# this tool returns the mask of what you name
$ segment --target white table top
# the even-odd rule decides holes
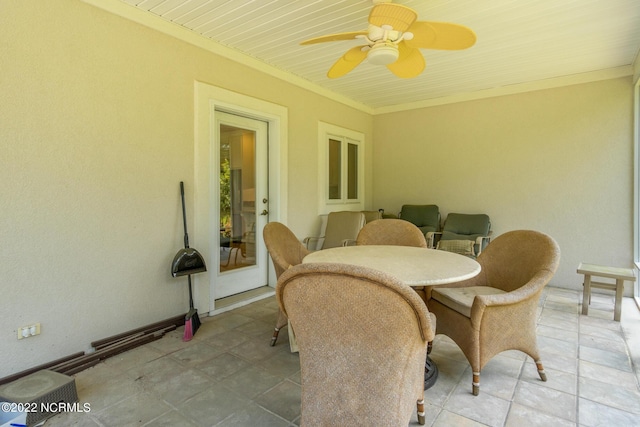
[[[442,285],[467,279],[475,276],[480,273],[482,267],[474,260],[465,256],[440,250],[403,246],[379,245],[360,245],[334,248],[316,251],[309,254],[303,259],[303,263],[321,262],[351,264],[370,268],[385,272],[400,279],[405,285],[414,286]]]

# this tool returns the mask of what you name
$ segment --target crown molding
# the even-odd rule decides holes
[[[262,62],[239,51],[225,46],[198,34],[188,29],[165,20],[158,16],[140,9],[121,0],[82,0],[83,2],[142,25],[176,38],[180,40],[259,71],[346,105],[369,114],[373,114],[373,108],[349,98],[324,88],[296,75],[287,72]]]
[[[633,67],[630,65],[613,68],[547,79],[523,83],[504,86],[483,90],[458,94],[444,97],[436,98],[410,103],[378,108],[374,109],[374,115],[411,110],[442,105],[488,98],[509,95],[586,83],[629,76],[633,74]]]

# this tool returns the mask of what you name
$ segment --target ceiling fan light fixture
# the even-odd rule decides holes
[[[398,59],[399,55],[398,49],[396,45],[383,44],[378,45],[374,45],[369,51],[367,57],[368,62],[375,65],[386,65],[390,64],[394,62]]]

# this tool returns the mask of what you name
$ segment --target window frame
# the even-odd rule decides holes
[[[640,271],[640,78],[637,78],[633,86],[634,95],[633,98],[633,120],[634,134],[633,138],[634,144],[634,232],[634,257],[636,272],[636,276],[640,277],[639,275]],[[633,296],[638,307],[640,308],[640,280],[634,281],[634,289]]]
[[[348,210],[353,211],[364,210],[365,192],[364,178],[365,166],[365,139],[363,133],[348,129],[325,122],[318,122],[318,155],[319,159],[318,168],[318,203],[320,215],[335,211]],[[330,140],[337,140],[341,142],[341,186],[341,199],[329,199],[329,152]],[[357,186],[357,199],[348,199],[348,168],[349,158],[348,154],[349,144],[357,146],[357,172],[356,176]]]

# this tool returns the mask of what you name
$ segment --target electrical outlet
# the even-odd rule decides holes
[[[36,323],[31,325],[20,327],[18,328],[17,332],[17,336],[18,340],[25,338],[31,337],[32,336],[39,335],[41,332],[40,323]]]

